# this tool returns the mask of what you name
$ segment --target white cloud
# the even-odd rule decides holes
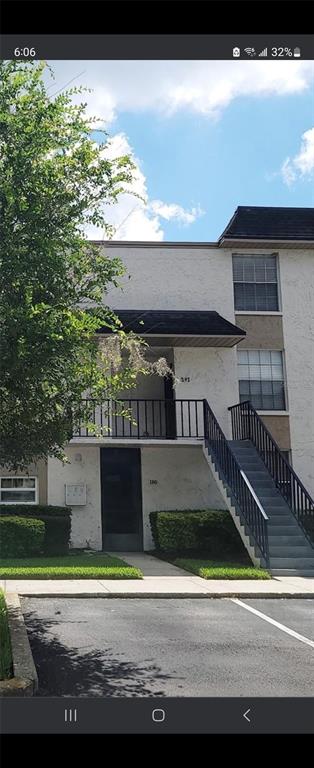
[[[284,182],[287,186],[291,186],[292,184],[296,179],[296,175],[295,171],[293,167],[293,163],[290,158],[289,156],[283,163],[281,167],[281,174]]]
[[[188,225],[191,224],[205,212],[199,207],[201,206],[194,207],[189,211],[187,211],[178,204],[166,204],[159,200],[151,201],[148,206],[149,210],[153,211],[156,215],[168,221],[175,220],[184,225]]]
[[[115,229],[114,240],[137,240],[160,241],[164,240],[164,232],[162,228],[162,220],[169,221],[173,220],[182,225],[189,226],[204,213],[199,205],[193,206],[190,210],[186,210],[180,205],[176,203],[168,203],[158,200],[149,200],[148,196],[146,178],[140,167],[140,162],[135,156],[127,137],[123,132],[111,137],[109,146],[104,150],[107,157],[111,159],[121,155],[130,154],[136,167],[134,173],[133,191],[138,197],[127,192],[119,197],[118,202],[114,205],[105,205],[103,208],[107,222],[113,225]],[[102,239],[103,234],[101,229],[90,226],[85,230],[89,239]]]
[[[56,78],[54,87],[50,89],[52,94],[74,78],[73,85],[83,84],[94,91],[83,95],[88,105],[88,114],[102,118],[104,122],[111,123],[119,112],[153,111],[168,117],[179,110],[183,109],[216,118],[235,99],[242,96],[256,97],[277,96],[302,92],[307,89],[314,76],[313,62],[301,61],[235,61],[83,61],[51,62]],[[82,97],[78,95],[75,99],[81,101]]]
[[[314,127],[304,132],[301,138],[301,146],[299,151],[293,158],[287,157],[281,167],[281,172],[284,183],[290,186],[299,178],[312,178],[314,171]]]

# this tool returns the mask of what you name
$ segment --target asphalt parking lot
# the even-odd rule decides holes
[[[246,599],[239,601],[228,599],[111,599],[25,598],[21,601],[39,679],[39,696],[103,696],[111,697],[242,696],[312,696],[314,689],[314,599]],[[268,618],[281,626],[270,623]]]

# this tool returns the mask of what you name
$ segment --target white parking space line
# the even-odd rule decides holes
[[[231,602],[236,604],[276,627],[282,631],[314,649],[314,641],[298,633],[286,626],[280,623],[263,613],[252,607],[248,605],[242,601],[236,598],[230,598]]]

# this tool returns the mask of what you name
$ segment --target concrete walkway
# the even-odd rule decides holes
[[[140,568],[144,576],[143,580],[114,580],[104,579],[82,580],[78,579],[66,580],[0,580],[0,587],[8,592],[15,592],[21,595],[43,596],[86,597],[162,597],[166,598],[185,597],[228,597],[232,596],[253,597],[314,597],[314,578],[301,576],[277,577],[266,581],[256,580],[206,580],[190,573],[171,564],[144,553],[115,552],[114,555],[122,558],[130,565]]]
[[[187,597],[199,598],[206,597],[256,597],[269,598],[282,597],[314,598],[314,579],[303,577],[277,577],[268,581],[238,580],[204,580],[197,576],[189,575],[183,577],[153,576],[148,576],[141,580],[85,580],[8,580],[0,582],[0,588],[9,593],[13,592],[21,595],[55,597],[61,596],[68,597],[160,597],[164,598]]]
[[[185,570],[178,567],[166,561],[143,552],[124,552],[108,552],[107,554],[120,558],[132,566],[140,569],[144,576],[145,577],[189,577],[190,574]],[[203,584],[203,579],[200,580]]]

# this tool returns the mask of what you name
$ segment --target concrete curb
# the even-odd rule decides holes
[[[283,593],[274,592],[270,593],[258,593],[237,591],[231,592],[186,593],[176,592],[167,593],[161,592],[133,593],[113,592],[107,593],[103,592],[69,593],[64,592],[48,593],[38,593],[34,592],[20,593],[20,597],[46,599],[53,598],[94,599],[119,599],[182,599],[218,599],[235,598],[258,599],[314,599],[314,594],[309,592],[303,593],[304,592],[294,593],[291,592]]]
[[[6,593],[5,596],[8,612],[8,620],[11,643],[13,662],[13,678],[5,681],[0,681],[0,697],[21,697],[34,695],[38,688],[38,680],[37,673],[32,654],[21,608],[19,597],[16,593]]]

